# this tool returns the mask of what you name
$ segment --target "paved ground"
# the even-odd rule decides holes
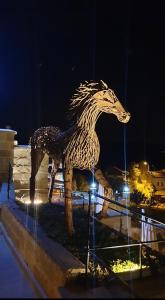
[[[2,204],[7,202],[8,200],[8,187],[7,183],[4,182],[1,187],[0,192],[0,209],[2,205]],[[13,184],[11,184],[10,191],[9,190],[9,195],[10,199],[16,200],[15,199],[15,193]]]
[[[1,225],[0,226],[0,298],[43,298],[43,296],[39,291],[35,285],[34,282],[29,274],[24,270],[8,243],[2,232]]]
[[[7,183],[3,183],[0,189],[0,208],[2,204],[6,201],[7,201]]]

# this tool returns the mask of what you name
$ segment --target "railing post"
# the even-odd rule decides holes
[[[90,250],[90,222],[91,206],[91,191],[88,192],[89,196],[88,209],[88,233],[87,248],[87,253],[86,268],[86,274],[87,276],[89,266]]]
[[[142,245],[140,242],[139,256],[139,260],[140,272],[140,278],[142,278]]]

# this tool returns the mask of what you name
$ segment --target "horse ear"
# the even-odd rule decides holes
[[[108,89],[108,85],[102,80],[100,80],[101,84],[104,89]]]

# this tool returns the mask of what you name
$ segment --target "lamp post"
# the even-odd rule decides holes
[[[123,194],[125,195],[123,195],[126,200],[126,204],[127,206],[130,199],[130,189],[127,183],[126,183],[123,188]]]
[[[95,194],[93,193],[95,193],[97,189],[97,184],[95,182],[92,182],[91,186],[90,184],[91,197],[92,202],[91,200],[92,203],[93,201],[93,208],[95,212],[94,206],[95,204]]]
[[[88,272],[90,256],[91,236],[91,219],[90,221],[91,217],[91,204],[92,200],[96,199],[95,198],[94,194],[93,194],[97,187],[95,182],[91,182],[93,183],[90,185],[89,195],[88,212],[88,235],[87,248],[87,252],[86,269],[86,275]],[[92,229],[92,233],[93,243],[94,241],[93,230]],[[92,214],[94,211],[93,209]]]

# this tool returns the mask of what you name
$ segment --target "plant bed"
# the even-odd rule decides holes
[[[64,207],[54,204],[43,204],[35,208],[30,204],[28,208],[28,213],[36,219],[46,233],[48,237],[52,239],[61,244],[75,256],[84,263],[86,263],[87,253],[88,229],[88,218],[87,211],[81,208],[73,208],[73,217],[75,232],[72,237],[73,238],[68,237],[65,219],[65,212]],[[95,229],[95,247],[105,247],[118,245],[127,244],[129,238],[120,233],[96,220],[94,225]],[[97,255],[111,266],[116,259],[121,259],[124,261],[129,258],[135,262],[137,262],[138,258],[138,247],[135,248],[131,247],[131,249],[124,248],[114,249],[102,250],[97,252]],[[20,202],[16,202],[18,203],[20,208],[26,211],[26,206]],[[91,234],[91,247],[92,245],[92,232]]]
[[[142,265],[142,268],[140,268],[140,265],[129,260],[122,261],[120,258],[119,260],[115,261],[113,267],[112,265],[112,270],[121,278],[128,281],[134,279],[139,278],[142,274],[142,278],[143,277],[151,275],[151,273],[149,267],[150,266]]]

